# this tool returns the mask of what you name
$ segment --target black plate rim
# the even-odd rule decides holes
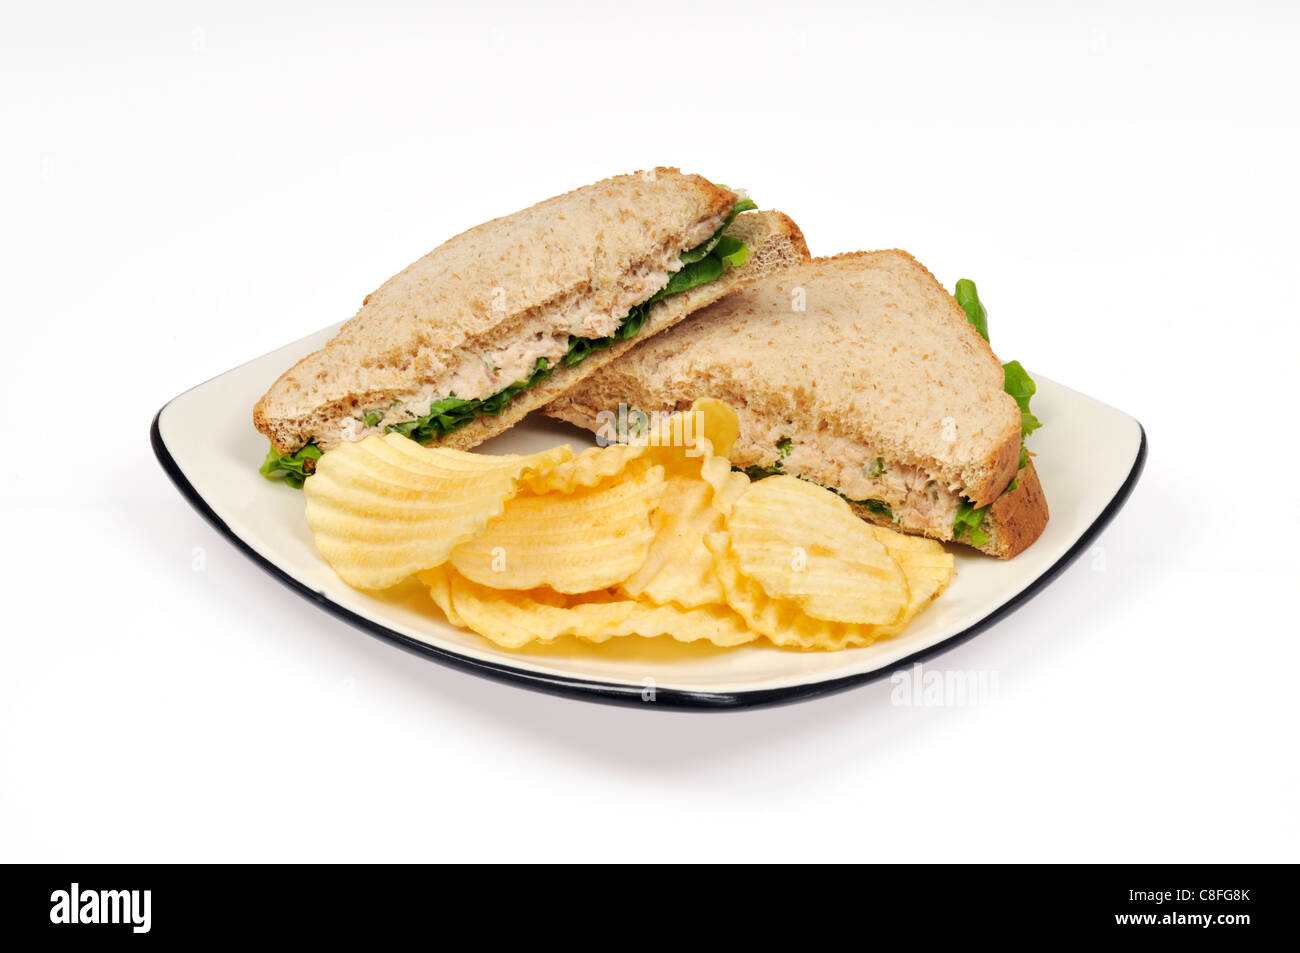
[[[406,650],[458,670],[538,692],[590,702],[667,711],[736,711],[785,705],[846,691],[906,670],[954,648],[1001,621],[1034,597],[1080,556],[1127,502],[1144,468],[1148,446],[1145,428],[1138,422],[1140,437],[1139,448],[1128,476],[1101,513],[1065,554],[1025,589],[968,628],[888,666],[869,672],[779,688],[734,692],[713,692],[655,687],[652,698],[643,697],[644,687],[589,679],[570,678],[516,668],[507,664],[476,659],[414,639],[341,607],[319,592],[295,579],[270,560],[257,553],[216,514],[181,471],[162,438],[159,423],[166,404],[154,416],[150,429],[150,442],[161,467],[189,504],[216,530],[259,567],[293,591],[329,613],[372,635]]]

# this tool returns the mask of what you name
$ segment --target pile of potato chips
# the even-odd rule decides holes
[[[372,436],[326,452],[305,487],[307,519],[321,553],[343,580],[358,588],[383,589],[418,575],[449,620],[510,649],[570,635],[598,643],[622,635],[660,636],[732,647],[764,638],[782,648],[836,650],[894,636],[949,584],[954,559],[935,541],[902,535],[864,522],[833,492],[791,476],[775,476],[755,482],[731,468],[726,456],[738,435],[736,412],[721,402],[701,399],[687,412],[655,420],[638,441],[575,453],[566,445],[528,456],[494,456],[419,445],[401,435]]]

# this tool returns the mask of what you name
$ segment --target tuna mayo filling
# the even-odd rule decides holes
[[[775,424],[746,408],[738,410],[741,429],[731,457],[734,464],[741,467],[755,466],[805,478],[834,490],[852,502],[880,501],[888,506],[897,525],[903,530],[950,538],[962,498],[959,487],[947,486],[920,467],[890,462],[861,440],[847,438],[826,430],[803,433],[788,425]]]

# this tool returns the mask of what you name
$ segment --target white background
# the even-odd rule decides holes
[[[357,5],[231,3],[6,5],[0,37],[0,260],[6,429],[0,478],[0,860],[466,859],[1299,860],[1295,593],[1298,186],[1296,7],[1282,3],[789,4],[752,1],[672,7],[540,4]],[[191,511],[154,462],[146,435],[153,412],[177,392],[349,314],[388,275],[463,228],[609,174],[669,163],[739,186],[797,218],[816,254],[894,246],[910,249],[946,283],[977,278],[999,353],[1129,412],[1146,424],[1152,453],[1143,482],[1099,546],[1025,609],[942,659],[944,667],[998,673],[998,698],[979,708],[891,707],[888,682],[791,708],[708,716],[603,708],[488,683],[400,652],[314,609],[247,561]]]

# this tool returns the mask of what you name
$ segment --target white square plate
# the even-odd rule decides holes
[[[251,426],[251,407],[286,367],[323,344],[337,329],[330,328],[227,372],[176,397],[157,413],[151,432],[154,451],[169,476],[197,510],[253,560],[298,593],[370,633],[454,667],[539,690],[591,700],[639,705],[653,697],[655,708],[736,708],[792,702],[855,686],[928,658],[982,631],[1036,594],[1087,547],[1125,502],[1141,472],[1147,451],[1144,431],[1136,419],[1038,375],[1034,412],[1045,424],[1032,438],[1035,461],[1052,516],[1043,534],[1027,551],[1005,563],[956,545],[957,574],[947,591],[896,639],[835,653],[790,652],[768,647],[714,648],[680,644],[671,639],[622,638],[596,647],[572,638],[522,652],[508,652],[445,621],[424,590],[413,583],[379,596],[350,588],[335,575],[315,549],[304,518],[302,493],[258,474],[268,444]],[[593,444],[589,433],[534,415],[482,447],[485,451],[529,453],[560,442]]]

